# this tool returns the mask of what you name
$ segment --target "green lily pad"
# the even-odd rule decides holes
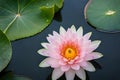
[[[13,72],[7,72],[5,73],[0,76],[0,80],[32,80],[32,79],[22,76],[14,75]]]
[[[0,30],[0,72],[6,67],[11,59],[12,53],[12,48],[10,42],[3,32]]]
[[[7,36],[10,40],[14,40],[22,38],[31,36],[36,34],[40,32],[46,27],[49,25],[53,18],[55,13],[56,12],[61,8],[63,4],[63,0],[0,0],[0,28]]]
[[[85,12],[85,16],[88,22],[94,27],[99,30],[106,31],[114,32],[115,31],[120,31],[120,0],[108,0],[110,1],[106,0],[89,0],[88,4],[86,5]]]

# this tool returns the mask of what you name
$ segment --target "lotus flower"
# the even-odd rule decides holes
[[[71,28],[68,28],[67,31],[62,27],[60,27],[60,30],[58,34],[56,31],[53,31],[53,35],[51,35],[49,34],[47,38],[48,42],[46,43],[41,43],[41,45],[45,48],[38,50],[38,53],[42,55],[48,57],[42,61],[39,66],[42,67],[50,67],[54,68],[53,72],[52,73],[52,80],[58,80],[56,79],[60,78],[65,72],[66,80],[74,80],[75,75],[77,75],[80,79],[84,80],[86,79],[86,75],[84,70],[92,72],[96,70],[95,69],[94,66],[88,61],[100,58],[103,56],[101,53],[97,52],[93,52],[99,45],[102,42],[98,40],[93,41],[89,40],[90,36],[91,36],[91,32],[87,33],[88,34],[83,35],[83,29],[81,26],[77,31],[74,25],[72,25]]]

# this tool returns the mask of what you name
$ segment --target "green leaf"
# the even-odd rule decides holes
[[[14,75],[13,72],[7,72],[3,73],[0,77],[0,80],[30,80],[32,79],[22,76]]]
[[[41,6],[52,7],[50,6],[55,5],[55,7],[54,8],[56,13],[61,7],[62,9],[63,4],[63,0],[41,0],[41,4],[42,2]]]
[[[6,67],[11,59],[12,55],[12,48],[10,42],[3,32],[0,30],[0,72]]]
[[[93,26],[97,29],[104,31],[108,31],[112,32],[116,31],[120,31],[120,0],[108,0],[110,1],[106,0],[89,0],[88,4],[86,6],[85,13],[87,21]]]
[[[31,36],[36,34],[40,32],[46,27],[50,24],[54,16],[55,12],[56,12],[61,8],[63,4],[63,0],[0,0],[0,28],[7,36],[10,40],[14,40],[22,38]]]

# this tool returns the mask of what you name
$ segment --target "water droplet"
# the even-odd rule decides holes
[[[47,22],[49,22],[48,18],[46,21]]]

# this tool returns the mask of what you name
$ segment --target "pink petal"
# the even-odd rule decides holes
[[[47,58],[40,63],[40,67],[44,67],[44,66],[48,65],[54,68],[56,68],[60,66],[57,59],[51,58]]]
[[[86,60],[90,60],[97,59],[103,57],[103,55],[101,53],[97,52],[93,52],[89,54],[85,57]]]
[[[53,31],[53,36],[55,36],[59,37],[59,34],[55,31]]]
[[[83,35],[83,28],[81,26],[77,31],[77,33],[78,37],[82,37]]]
[[[75,64],[71,65],[71,68],[74,70],[79,70],[80,69],[80,65],[78,64]]]
[[[94,66],[89,62],[85,62],[87,63],[84,65],[81,64],[81,67],[86,70],[92,72],[96,71],[95,70]]]
[[[40,55],[47,56],[48,56],[48,54],[43,52],[45,51],[45,49],[41,49],[37,51]]]
[[[69,70],[70,69],[70,65],[63,65],[65,66],[61,66],[61,70],[64,71],[64,72]]]
[[[71,29],[69,27],[64,38],[67,42],[71,40],[72,36],[71,35],[73,34]]]
[[[50,45],[46,46],[49,48],[45,51],[43,52],[46,53],[51,57],[57,59],[61,58],[60,57],[59,50],[55,47]]]
[[[86,80],[86,76],[85,72],[81,67],[80,69],[75,71],[77,76],[82,80]]]
[[[74,80],[75,75],[75,71],[71,69],[69,70],[66,72],[65,71],[66,80]]]
[[[60,65],[66,65],[67,63],[65,61],[61,60],[59,62]]]
[[[84,39],[87,40],[91,37],[92,33],[93,32],[90,32],[86,34],[83,36]]]
[[[47,37],[48,42],[54,45],[55,45],[60,43],[58,39],[57,41],[58,38],[60,37],[54,36],[50,35],[52,36]],[[55,39],[56,39],[56,40],[55,40]]]
[[[94,40],[96,41],[92,41],[91,46],[90,45],[92,52],[94,50],[100,45],[101,41],[99,40]]]
[[[76,33],[76,29],[74,25],[72,25],[71,28],[72,32],[75,33]]]
[[[60,27],[60,32],[59,30],[60,34],[65,34],[66,30],[61,26]]]
[[[52,80],[56,80],[61,77],[64,73],[63,70],[62,72],[60,68],[55,68],[52,73]]]
[[[48,58],[44,59],[39,65],[39,67],[48,67],[51,66],[47,63],[48,59]]]
[[[68,64],[73,64],[75,62],[75,58],[74,60],[69,61]]]
[[[60,39],[59,41],[60,37],[60,36],[56,34],[58,33],[54,31],[53,33],[53,37],[50,33],[49,36],[47,38],[48,42],[54,45],[56,45],[60,43]]]
[[[47,49],[47,45],[50,43],[41,43],[42,46]]]
[[[69,61],[65,58],[63,58],[63,61],[67,62]]]

